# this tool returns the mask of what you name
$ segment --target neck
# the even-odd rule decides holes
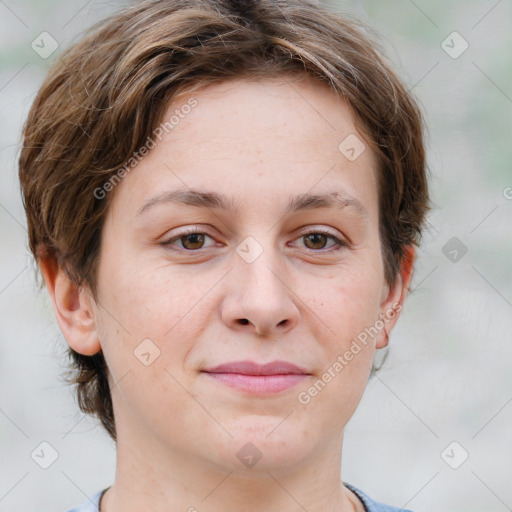
[[[192,512],[241,512],[266,512],[270,511],[291,512],[306,510],[310,512],[352,512],[364,510],[356,496],[343,485],[341,478],[341,460],[342,434],[323,445],[321,450],[314,455],[305,456],[301,464],[295,464],[291,467],[270,467],[257,463],[251,468],[244,469],[216,464],[209,460],[162,446],[153,438],[141,448],[140,438],[132,439],[118,432],[117,451],[117,466],[115,483],[105,494],[101,502],[101,512],[151,510],[155,512],[183,511]]]

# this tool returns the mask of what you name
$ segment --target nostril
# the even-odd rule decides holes
[[[240,319],[240,323],[244,324],[242,325],[246,325],[250,322],[246,319]]]

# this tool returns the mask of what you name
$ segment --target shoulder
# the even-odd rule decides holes
[[[71,509],[66,512],[98,512],[99,508],[99,502],[102,495],[107,489],[100,491],[95,494],[89,498],[80,505]]]
[[[359,489],[348,483],[344,482],[344,485],[354,492],[361,500],[365,506],[367,512],[413,512],[408,509],[398,508],[374,501],[369,496]],[[106,489],[97,493],[80,505],[68,511],[69,512],[98,512],[98,506],[101,496]]]
[[[397,508],[392,506],[377,502],[370,498],[369,496],[359,489],[353,486],[344,482],[344,485],[354,492],[361,500],[365,507],[367,512],[413,512],[408,509],[401,508]]]

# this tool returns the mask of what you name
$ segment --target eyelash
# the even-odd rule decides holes
[[[312,234],[321,234],[326,236],[334,241],[338,247],[333,249],[332,247],[327,249],[308,249],[316,253],[327,253],[339,250],[344,247],[349,247],[348,243],[338,238],[328,231],[321,229],[316,229],[302,233],[298,238],[299,239]],[[181,253],[196,253],[201,251],[206,248],[197,249],[193,250],[189,249],[176,249],[171,246],[172,243],[179,240],[183,237],[193,234],[203,234],[213,239],[213,236],[196,228],[192,228],[169,239],[163,241],[160,245],[171,248],[171,250]]]

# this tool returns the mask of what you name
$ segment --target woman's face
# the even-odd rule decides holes
[[[391,289],[385,284],[379,232],[376,158],[357,130],[350,108],[327,87],[309,82],[267,80],[260,82],[234,81],[209,87],[192,95],[197,103],[192,109],[184,107],[191,96],[175,99],[163,119],[171,122],[153,138],[156,145],[117,185],[104,227],[98,274],[98,303],[94,308],[97,334],[111,373],[111,385],[119,442],[137,443],[140,449],[195,458],[221,468],[242,471],[247,467],[285,471],[341,444],[341,432],[361,399],[372,364],[375,348],[385,346],[388,333],[398,316],[395,303],[401,299],[401,285]],[[273,368],[274,378],[209,372],[204,370],[237,361],[250,361],[260,364],[282,360],[301,368],[303,375],[283,376],[283,369]]]

